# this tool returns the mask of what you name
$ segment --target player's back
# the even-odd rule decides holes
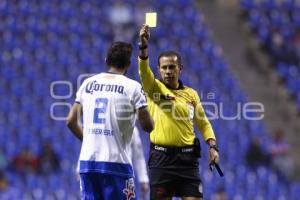
[[[107,73],[102,73],[86,79],[77,93],[77,97],[82,105],[83,111],[83,131],[84,133],[82,147],[80,157],[80,172],[94,171],[106,173],[128,173],[126,169],[131,164],[131,160],[128,156],[128,151],[133,130],[136,119],[134,110],[146,105],[145,98],[140,95],[141,87],[139,83],[122,75]]]

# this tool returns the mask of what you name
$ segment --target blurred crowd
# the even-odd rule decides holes
[[[5,191],[8,187],[8,181],[6,177],[6,172],[10,172],[14,173],[18,175],[24,179],[27,176],[31,174],[47,176],[48,175],[59,172],[60,168],[60,159],[58,155],[54,150],[51,144],[47,142],[43,144],[40,154],[36,155],[32,153],[30,149],[25,147],[20,152],[20,153],[10,159],[6,157],[0,148],[0,191]]]
[[[271,136],[273,136],[272,140],[271,145],[264,145],[263,141],[260,140],[260,138],[256,137],[252,140],[249,146],[245,156],[248,165],[253,169],[255,169],[260,166],[271,166],[278,174],[282,181],[288,182],[292,180],[293,174],[295,169],[294,168],[293,160],[290,158],[289,154],[290,148],[288,143],[285,139],[284,131],[278,130]]]

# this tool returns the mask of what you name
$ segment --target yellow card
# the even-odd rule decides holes
[[[150,27],[156,27],[157,17],[157,13],[155,12],[150,12],[145,14],[146,21],[145,23]]]

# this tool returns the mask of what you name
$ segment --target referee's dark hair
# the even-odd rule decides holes
[[[132,45],[128,43],[119,41],[112,43],[112,44],[108,50],[106,60],[106,64],[109,66],[118,68],[122,69],[129,66],[132,52]]]
[[[167,57],[176,56],[177,58],[177,62],[180,67],[182,67],[181,58],[181,56],[176,51],[168,50],[169,51],[164,51],[159,55],[158,60],[158,66],[160,66],[160,58],[163,57]]]

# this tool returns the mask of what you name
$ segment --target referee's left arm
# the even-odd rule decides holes
[[[197,93],[196,94],[195,96],[196,100],[195,113],[194,120],[198,128],[202,134],[204,139],[209,146],[210,148],[209,153],[209,157],[210,163],[218,163],[219,161],[219,156],[218,149],[216,145],[216,138],[212,127],[210,122],[209,121],[206,116],[202,105],[200,101],[200,99]]]
[[[210,123],[206,116],[203,108],[200,102],[200,101],[196,104],[195,115],[194,120],[198,128],[201,132],[205,141],[210,142],[208,141],[214,140],[215,142],[216,138],[214,132]]]

